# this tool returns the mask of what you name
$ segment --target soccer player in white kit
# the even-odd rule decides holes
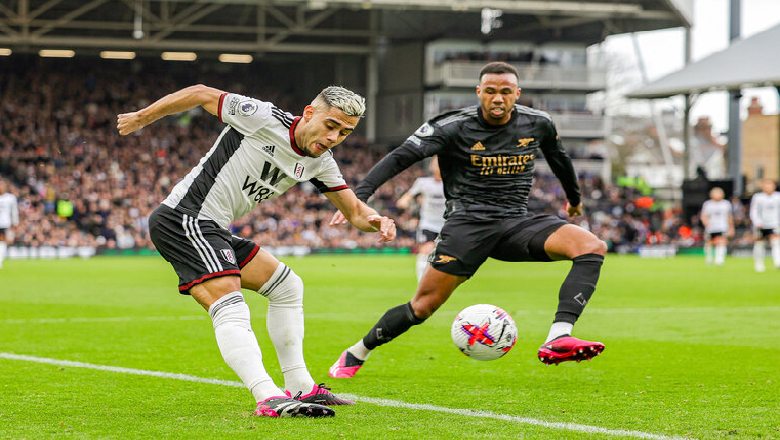
[[[701,213],[701,220],[705,228],[705,243],[704,250],[706,263],[710,264],[714,261],[715,265],[719,266],[724,264],[726,253],[727,255],[727,237],[734,236],[734,229],[731,203],[725,199],[724,191],[720,187],[711,188],[710,195],[710,199],[704,202]],[[714,255],[712,253],[714,244]]]
[[[446,208],[446,201],[437,156],[433,156],[430,163],[431,177],[423,177],[416,179],[411,188],[396,202],[396,206],[404,210],[409,208],[411,202],[415,197],[420,196],[420,202],[419,219],[416,238],[418,244],[417,251],[416,273],[418,282],[428,265],[428,256],[434,248],[434,241],[443,227],[445,221],[443,216]]]
[[[4,259],[7,251],[6,234],[6,230],[19,224],[19,218],[17,198],[9,192],[8,185],[5,180],[0,179],[0,268],[2,268]]]
[[[127,135],[163,117],[200,106],[227,124],[210,150],[149,217],[150,236],[160,254],[173,266],[179,278],[179,293],[190,295],[207,310],[212,320],[217,344],[225,361],[243,381],[258,403],[254,415],[273,417],[327,417],[336,414],[329,406],[355,403],[335,396],[322,384],[316,384],[305,365],[302,346],[304,332],[302,280],[291,269],[254,243],[229,232],[229,224],[264,201],[278,196],[298,182],[311,181],[359,230],[379,233],[379,242],[392,241],[396,233],[394,222],[361,202],[347,186],[329,149],[343,141],[355,128],[365,110],[365,98],[341,87],[326,87],[297,118],[270,103],[197,84],[168,95],[139,111],[119,115],[117,125],[120,135]],[[250,312],[241,292],[242,288],[253,290],[268,298],[267,330],[274,345],[284,378],[286,392],[277,387],[263,366],[262,355],[250,322]]]
[[[750,218],[754,228],[755,240],[753,249],[754,267],[757,272],[765,272],[765,263],[764,265],[766,241],[770,243],[772,258],[775,268],[780,268],[780,192],[776,192],[776,183],[767,178],[762,184],[762,191],[753,195],[750,206]]]

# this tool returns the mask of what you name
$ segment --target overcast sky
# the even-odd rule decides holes
[[[694,18],[692,32],[692,62],[727,48],[729,42],[729,18],[730,0],[694,0]],[[684,67],[684,32],[680,29],[672,29],[640,33],[638,35],[639,45],[650,81],[657,79]],[[774,26],[780,23],[780,0],[742,0],[742,20],[741,37],[745,38]],[[724,92],[713,92],[700,95],[692,110],[693,123],[701,116],[709,116],[716,131],[720,132],[728,130],[728,95]],[[774,88],[758,88],[756,89],[744,89],[741,102],[744,117],[752,96],[758,96],[764,108],[765,113],[778,114],[778,95]],[[630,35],[609,36],[602,47],[610,53],[619,54],[636,67],[636,58],[632,40]],[[780,56],[777,52],[766,56]],[[676,102],[680,105],[682,100],[678,98]],[[670,105],[668,99],[665,104]]]

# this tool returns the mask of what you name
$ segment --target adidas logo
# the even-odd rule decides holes
[[[476,151],[485,151],[486,149],[482,143],[480,142],[478,142],[472,146],[471,149],[471,150]]]
[[[266,145],[262,147],[262,150],[269,155],[273,157],[274,155],[275,146],[273,145]]]

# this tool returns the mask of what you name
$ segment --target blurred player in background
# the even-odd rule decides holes
[[[710,195],[710,199],[704,202],[701,213],[701,221],[705,228],[705,243],[704,247],[705,261],[708,265],[713,263],[718,266],[724,264],[727,251],[727,237],[734,236],[734,226],[732,212],[732,204],[727,200],[725,200],[725,193],[720,187],[711,188]]]
[[[343,141],[355,128],[365,110],[365,102],[362,97],[344,88],[332,86],[325,89],[303,111],[303,117],[295,117],[270,103],[198,85],[175,92],[136,112],[119,115],[117,127],[121,135],[127,135],[163,117],[200,106],[227,124],[210,150],[151,215],[149,221],[151,239],[162,256],[171,263],[179,277],[179,292],[190,295],[207,310],[212,320],[217,344],[225,361],[243,381],[258,403],[255,415],[275,417],[313,417],[334,416],[334,411],[326,406],[355,403],[335,396],[325,387],[315,383],[304,362],[302,344],[304,333],[302,280],[291,269],[254,243],[229,232],[229,225],[261,202],[278,196],[299,182],[310,181],[360,230],[368,232],[379,231],[381,243],[395,239],[395,223],[359,201],[345,183],[330,149]],[[262,355],[250,323],[250,311],[241,292],[242,288],[253,290],[268,298],[267,330],[275,347],[284,378],[286,392],[277,387],[262,365]]]
[[[419,221],[416,236],[418,245],[417,250],[416,273],[418,282],[428,265],[428,256],[434,247],[434,242],[444,224],[445,200],[441,175],[438,164],[438,158],[433,156],[430,163],[431,177],[423,177],[416,179],[411,188],[397,201],[396,206],[404,210],[408,209],[412,201],[419,196]]]
[[[753,195],[750,205],[750,218],[754,229],[755,239],[753,251],[755,270],[759,272],[765,272],[765,267],[764,261],[765,257],[766,240],[770,242],[772,260],[775,267],[780,269],[780,192],[776,192],[776,183],[769,179],[765,179],[762,184],[762,191]]]
[[[7,230],[14,226],[18,225],[19,221],[18,203],[16,197],[9,190],[9,186],[6,181],[0,178],[0,268],[2,268],[7,251],[6,234]]]
[[[572,163],[561,144],[554,123],[548,114],[516,104],[520,92],[517,69],[505,62],[493,62],[483,66],[476,91],[481,104],[441,114],[425,123],[401,145],[382,159],[356,188],[358,198],[365,201],[386,181],[423,158],[438,155],[447,203],[446,221],[431,257],[431,266],[427,268],[411,301],[388,310],[365,336],[343,352],[329,370],[331,377],[352,377],[363,364],[373,349],[392,340],[416,325],[421,324],[443,304],[458,286],[470,278],[489,257],[510,262],[570,260],[574,263],[559,291],[558,309],[546,340],[539,348],[538,357],[545,364],[586,360],[603,352],[604,343],[580,340],[570,335],[573,327],[595,290],[607,248],[606,244],[588,231],[554,216],[530,214],[526,208],[533,181],[534,165],[539,149],[562,186],[568,201],[567,214],[573,217],[582,213],[580,190]],[[344,223],[344,217],[336,212],[332,224]]]

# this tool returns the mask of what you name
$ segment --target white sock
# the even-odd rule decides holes
[[[358,342],[348,349],[351,354],[360,360],[365,361],[372,351],[365,347],[361,338]]]
[[[427,260],[429,255],[423,254],[418,254],[416,261],[416,270],[417,280],[419,281],[427,268],[428,264],[429,264]]]
[[[753,251],[754,263],[757,268],[764,267],[765,251],[765,243],[762,239],[762,241],[758,241],[754,242]]]
[[[0,267],[2,267],[2,264],[6,254],[7,247],[7,243],[4,241],[0,241]]]
[[[303,283],[300,277],[284,264],[280,263],[267,283],[260,288],[258,292],[269,299],[266,324],[268,332],[276,350],[279,362],[285,381],[285,387],[293,396],[299,391],[305,394],[311,392],[315,383],[306,366],[303,355],[304,324],[303,307]]]
[[[713,257],[712,253],[713,249],[712,245],[706,244],[704,245],[705,263],[708,264],[708,265],[712,263]]]
[[[564,322],[554,322],[551,326],[545,343],[549,342],[554,339],[561,336],[566,335],[571,335],[573,324]]]
[[[715,246],[715,257],[714,261],[716,265],[720,265],[724,264],[725,259],[727,252],[727,246],[725,245],[721,244]]]
[[[251,326],[249,309],[240,291],[234,291],[222,297],[209,307],[208,313],[212,318],[217,344],[224,360],[236,373],[253,395],[257,402],[276,396],[284,396],[283,392],[274,384],[272,379],[265,370],[262,361],[262,354]]]
[[[780,268],[780,239],[774,239],[776,240],[771,240],[770,244],[771,246],[771,253],[773,261],[775,267]]]

